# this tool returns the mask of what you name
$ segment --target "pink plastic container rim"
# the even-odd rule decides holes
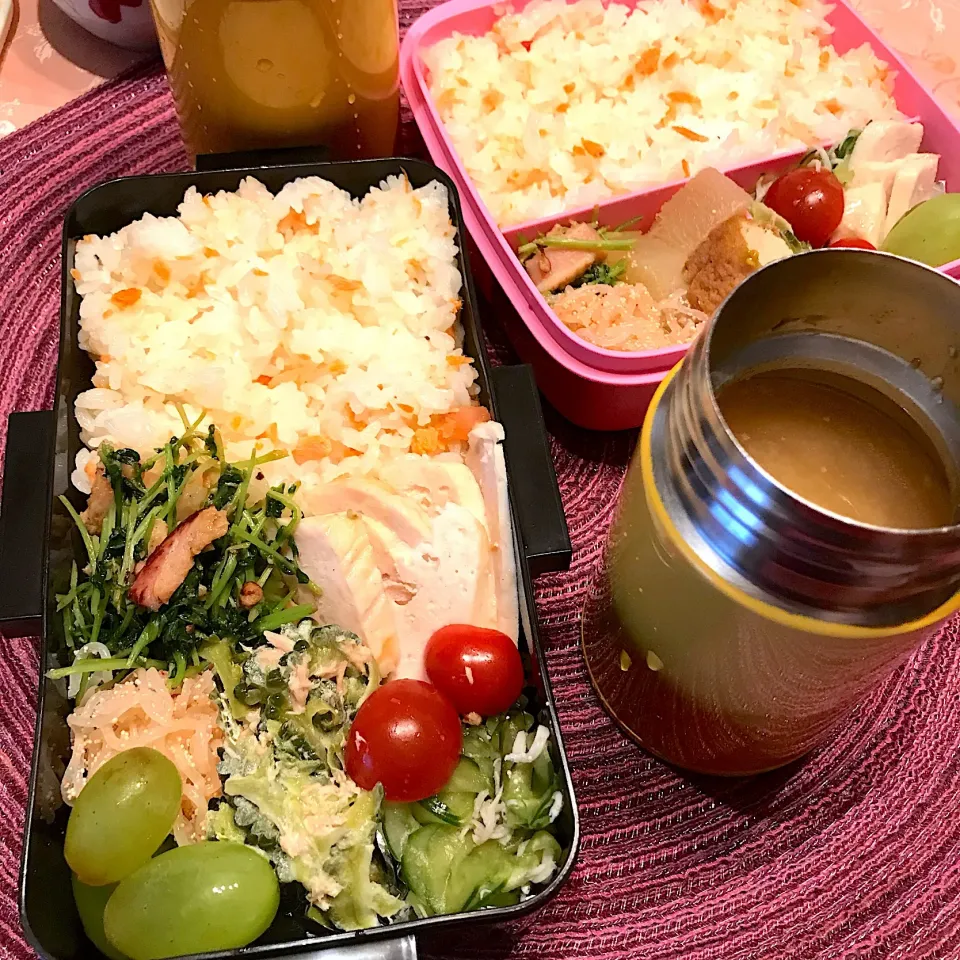
[[[522,319],[545,351],[569,370],[587,379],[613,386],[657,381],[686,354],[687,344],[643,352],[613,351],[599,348],[573,334],[554,315],[521,266],[505,235],[535,234],[558,221],[591,214],[593,208],[572,209],[562,214],[501,229],[492,217],[461,162],[429,94],[420,49],[456,32],[475,34],[486,33],[505,11],[521,9],[534,0],[523,0],[507,5],[481,0],[450,0],[424,14],[408,30],[400,52],[401,82],[431,158],[454,179],[460,189],[465,222],[475,244]],[[920,119],[925,128],[924,144],[932,140],[941,156],[940,177],[950,186],[960,187],[960,128],[907,66],[845,1],[837,0],[829,18],[835,29],[830,42],[842,52],[868,41],[875,52],[897,71],[894,95],[901,112]],[[784,151],[760,160],[721,169],[744,183],[754,182],[761,173],[784,166],[806,151]],[[687,182],[681,179],[628,194],[619,194],[599,204],[602,212],[613,206],[642,205],[645,199],[661,194],[661,202]],[[960,280],[960,259],[939,269]],[[629,6],[638,6],[638,0],[617,0]]]

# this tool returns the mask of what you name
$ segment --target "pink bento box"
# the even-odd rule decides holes
[[[460,189],[465,223],[483,262],[496,278],[508,303],[518,316],[504,318],[507,331],[520,357],[533,366],[539,388],[559,412],[576,424],[594,430],[614,430],[640,426],[651,398],[665,374],[685,355],[686,345],[645,352],[617,352],[596,347],[573,334],[556,318],[514,254],[520,235],[529,238],[570,217],[590,218],[593,209],[572,209],[551,218],[531,221],[501,230],[474,187],[447,134],[431,99],[420,51],[453,33],[485,34],[504,11],[522,9],[530,0],[518,0],[508,6],[483,0],[449,0],[422,16],[408,31],[401,50],[401,82],[432,160],[452,177]],[[844,0],[838,0],[828,19],[834,28],[831,44],[841,53],[866,43],[897,72],[894,95],[901,112],[924,123],[925,135],[921,150],[941,154],[939,173],[950,191],[960,191],[960,129],[900,59]],[[615,197],[599,205],[600,223],[609,227],[641,215],[640,229],[648,228],[658,210],[686,181],[681,180]],[[790,167],[804,152],[782,152],[762,161],[720,168],[743,187],[751,190],[760,174]],[[950,275],[960,279],[960,260],[941,268]],[[638,0],[617,0],[631,7]]]

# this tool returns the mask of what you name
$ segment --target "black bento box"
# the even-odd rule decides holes
[[[89,387],[94,366],[78,345],[79,299],[71,277],[76,241],[85,234],[109,234],[147,213],[172,216],[190,184],[204,193],[236,189],[245,176],[255,176],[274,192],[296,177],[321,176],[357,197],[392,174],[405,173],[415,188],[437,179],[447,187],[464,285],[461,316],[465,352],[476,361],[482,401],[506,429],[505,450],[514,523],[520,598],[521,650],[527,654],[528,680],[536,699],[534,711],[551,732],[551,749],[563,784],[564,807],[556,827],[564,858],[550,884],[519,905],[419,920],[350,933],[327,932],[303,918],[303,901],[289,891],[271,928],[254,946],[207,956],[291,957],[333,947],[340,958],[415,958],[415,933],[453,924],[505,920],[536,909],[553,896],[572,871],[579,840],[578,812],[538,636],[530,577],[569,565],[570,545],[531,369],[523,366],[489,367],[466,252],[466,239],[458,197],[451,179],[436,167],[418,160],[392,159],[338,163],[299,162],[276,165],[275,158],[203,157],[199,172],[117,179],[89,190],[69,209],[64,228],[60,347],[54,410],[10,417],[0,527],[0,566],[5,588],[0,604],[0,623],[7,636],[41,633],[40,671],[59,665],[63,641],[54,595],[63,591],[80,538],[58,497],[64,493],[78,506],[83,499],[68,482],[81,441],[73,412],[76,395]],[[59,779],[68,755],[67,703],[59,684],[41,678],[37,722],[20,879],[20,914],[26,937],[42,958],[69,960],[100,956],[83,932],[73,901],[63,844],[68,811],[59,798]]]

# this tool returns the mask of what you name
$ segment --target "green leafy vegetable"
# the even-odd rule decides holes
[[[211,501],[212,505],[219,509],[224,509],[233,501],[248,475],[233,466],[227,466],[221,475]]]
[[[833,155],[837,161],[844,160],[848,158],[852,152],[862,132],[860,129],[853,129],[848,134],[844,140],[833,150]]]
[[[69,591],[57,597],[67,646],[77,649],[93,642],[103,643],[112,657],[83,659],[49,673],[54,678],[93,673],[122,674],[139,666],[156,666],[169,671],[171,685],[178,685],[199,661],[199,652],[212,638],[235,644],[255,642],[264,632],[301,619],[313,612],[313,604],[297,602],[297,585],[312,586],[298,564],[292,539],[301,511],[280,486],[257,503],[247,503],[250,481],[259,464],[278,455],[254,456],[242,464],[224,464],[218,459],[223,448],[214,426],[202,437],[184,415],[184,432],[144,461],[135,450],[101,445],[98,451],[105,475],[96,482],[109,482],[114,498],[102,518],[100,532],[91,533],[69,500],[60,498],[81,534],[85,557],[73,565]],[[230,532],[198,555],[184,580],[157,612],[137,605],[128,595],[139,566],[160,538],[156,534],[173,532],[181,513],[192,513],[209,505],[228,512]],[[264,588],[263,599],[251,610],[240,604],[240,590],[249,578]],[[189,489],[190,510],[177,509]]]
[[[626,264],[623,259],[611,265],[603,262],[594,265],[569,285],[576,287],[592,284],[614,285],[621,282],[621,278],[626,270]]]
[[[522,260],[534,254],[539,247],[589,251],[624,251],[632,249],[635,240],[628,238],[616,238],[612,232],[605,237],[601,234],[601,240],[581,240],[572,238],[543,236],[518,248],[517,253]]]
[[[523,261],[534,255],[540,248],[549,247],[563,249],[612,252],[631,250],[635,242],[633,238],[620,236],[620,232],[642,220],[641,215],[629,219],[615,228],[598,228],[600,240],[580,239],[553,233],[541,234],[532,241],[526,242],[521,236],[517,250],[517,256]],[[591,225],[596,229],[597,223],[596,217]]]

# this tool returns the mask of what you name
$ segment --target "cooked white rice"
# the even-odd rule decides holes
[[[80,345],[97,359],[94,388],[79,395],[75,409],[84,441],[93,449],[105,440],[147,453],[183,430],[176,402],[194,419],[203,411],[221,430],[230,460],[246,460],[252,451],[332,449],[331,454],[297,464],[291,457],[265,466],[267,481],[301,480],[305,502],[321,482],[346,473],[372,473],[382,459],[409,452],[418,426],[474,401],[476,372],[460,349],[457,320],[461,283],[446,190],[438,182],[413,190],[405,178],[392,177],[358,201],[322,178],[306,178],[289,183],[275,197],[256,179],[245,179],[237,192],[205,197],[189,188],[175,219],[146,216],[110,236],[84,238],[77,245],[74,276],[80,296]],[[88,489],[83,469],[92,454],[79,456],[76,485]]]
[[[768,156],[778,150],[840,139],[868,121],[901,117],[891,96],[892,75],[867,45],[840,56],[825,41],[832,31],[825,19],[831,8],[820,0],[649,0],[633,10],[615,2],[605,8],[599,0],[534,0],[521,13],[502,16],[486,36],[451,35],[424,52],[431,94],[463,163],[499,225],[510,225],[589,205],[611,196],[690,175],[707,166],[723,167]]]

